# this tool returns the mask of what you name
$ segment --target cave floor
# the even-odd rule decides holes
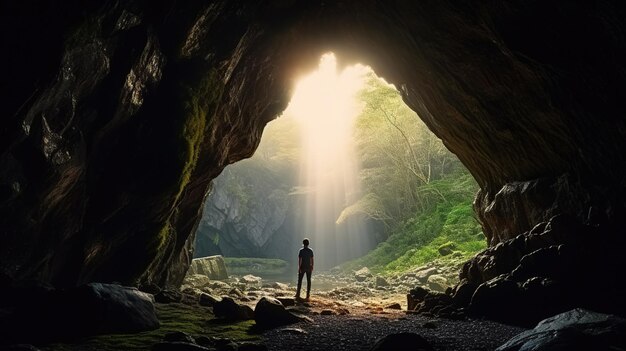
[[[72,342],[37,346],[42,350],[58,351],[63,350],[149,350],[151,346],[161,341],[166,334],[179,331],[184,332],[196,338],[200,336],[227,338],[237,342],[250,342],[266,345],[269,350],[369,350],[376,340],[388,334],[402,332],[412,332],[421,335],[432,345],[434,350],[493,350],[524,329],[484,320],[449,320],[408,313],[399,309],[383,308],[391,301],[399,297],[380,294],[380,296],[371,296],[357,303],[349,304],[321,296],[314,296],[308,301],[300,301],[290,308],[294,312],[303,314],[311,318],[312,322],[302,322],[262,332],[255,331],[254,321],[227,323],[216,319],[209,308],[190,303],[155,304],[162,326],[157,330],[135,334],[102,335]]]

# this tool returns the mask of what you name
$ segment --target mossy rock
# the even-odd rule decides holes
[[[456,243],[450,241],[443,244],[438,247],[438,251],[441,256],[446,256],[451,254],[455,251],[456,247]]]

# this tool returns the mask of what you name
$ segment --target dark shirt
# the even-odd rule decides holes
[[[299,258],[303,259],[302,260],[301,265],[301,270],[306,271],[311,270],[311,260],[314,255],[313,250],[307,247],[305,247],[299,250]]]

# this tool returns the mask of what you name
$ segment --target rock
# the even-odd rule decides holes
[[[179,291],[169,290],[162,290],[154,296],[155,301],[159,303],[165,303],[180,302],[182,299],[182,295]]]
[[[237,288],[232,288],[228,293],[229,295],[234,296],[238,298],[244,297],[245,296],[242,291]]]
[[[320,315],[335,315],[338,314],[334,311],[329,309],[325,309],[320,312]]]
[[[411,351],[428,351],[433,350],[432,346],[421,336],[415,333],[403,332],[402,333],[392,334],[386,336],[376,341],[370,351],[400,351],[404,350]]]
[[[422,287],[419,286],[414,288],[409,291],[409,294],[407,294],[407,310],[410,311],[414,310],[418,303],[422,301],[429,292],[430,291]]]
[[[453,298],[455,305],[463,307],[469,305],[472,297],[478,286],[474,283],[462,282],[456,288],[453,295]]]
[[[371,277],[372,277],[372,275],[370,271],[367,267],[364,267],[354,272],[354,277],[357,281],[362,282],[366,280]]]
[[[233,287],[229,284],[225,282],[221,281],[211,281],[208,285],[209,288],[214,289],[220,289],[227,290],[232,288]]]
[[[456,248],[456,247],[455,243],[451,242],[446,242],[448,243],[443,244],[438,247],[438,251],[441,256],[446,256],[452,254]]]
[[[211,285],[211,281],[207,276],[199,274],[189,274],[185,277],[184,284],[189,285],[195,288],[200,288],[204,287],[209,286]]]
[[[526,318],[524,308],[521,303],[521,290],[518,284],[510,279],[506,274],[492,279],[480,285],[476,290],[473,295],[468,309],[471,315],[483,316],[498,321],[520,325],[526,325]]]
[[[386,310],[387,309],[401,310],[401,304],[399,303],[395,303],[385,306]]]
[[[242,282],[249,285],[260,285],[262,281],[262,278],[260,277],[249,274],[242,277]]]
[[[389,286],[389,285],[388,281],[384,278],[380,276],[376,276],[375,281],[375,286],[378,287],[385,287]]]
[[[199,295],[199,298],[198,303],[203,306],[213,307],[212,306],[219,301],[219,299],[209,294],[203,293]]]
[[[203,275],[213,280],[219,280],[228,279],[228,275],[226,265],[224,259],[221,255],[214,255],[216,256],[211,256],[193,259],[191,263],[189,268],[188,275],[192,275],[197,274]]]
[[[611,315],[599,313],[577,308],[543,320],[533,329],[524,332],[514,337],[496,350],[499,351],[511,351],[526,350],[541,351],[564,350],[626,350],[626,319]]]
[[[447,289],[449,285],[446,278],[441,275],[437,274],[433,274],[428,277],[427,282],[428,286],[433,290],[443,292]]]
[[[214,303],[213,307],[213,311],[216,317],[231,321],[245,320],[254,319],[254,313],[250,307],[245,305],[240,305],[235,302],[232,298],[228,297],[223,297],[221,301]]]
[[[276,299],[269,297],[262,297],[256,305],[254,312],[254,317],[257,325],[262,328],[270,328],[288,324],[296,323],[305,320],[309,320],[308,318],[301,316],[297,316],[286,310],[282,304]]]
[[[178,342],[195,343],[195,342],[194,338],[190,335],[184,332],[177,331],[175,332],[171,332],[164,335],[163,341],[168,342]]]
[[[286,307],[293,306],[295,305],[295,298],[289,297],[279,297],[281,296],[275,298],[282,303],[281,304]]]
[[[187,342],[162,342],[156,344],[152,346],[151,350],[154,351],[210,351],[210,349],[202,346]]]
[[[416,277],[420,282],[425,283],[427,282],[429,276],[433,274],[437,274],[439,270],[435,267],[430,267],[432,268],[426,268],[415,273]]]
[[[290,285],[282,283],[278,282],[274,282],[273,284],[272,282],[272,288],[278,289],[281,290],[288,290]]]
[[[44,294],[40,294],[38,299],[28,301],[24,305],[17,307],[9,318],[11,322],[8,326],[9,330],[5,330],[9,342],[63,340],[83,336],[111,333],[127,333],[151,330],[158,328],[159,324],[155,311],[152,295],[142,292],[135,288],[111,284],[91,283],[79,287],[63,290],[51,290]]]

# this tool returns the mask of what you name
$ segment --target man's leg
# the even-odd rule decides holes
[[[306,298],[308,299],[310,297],[311,283],[311,276],[312,272],[310,271],[306,271],[307,283],[307,291]]]
[[[298,280],[297,287],[296,298],[300,298],[300,294],[302,282],[303,277],[304,273],[305,272],[299,272],[298,275]]]

